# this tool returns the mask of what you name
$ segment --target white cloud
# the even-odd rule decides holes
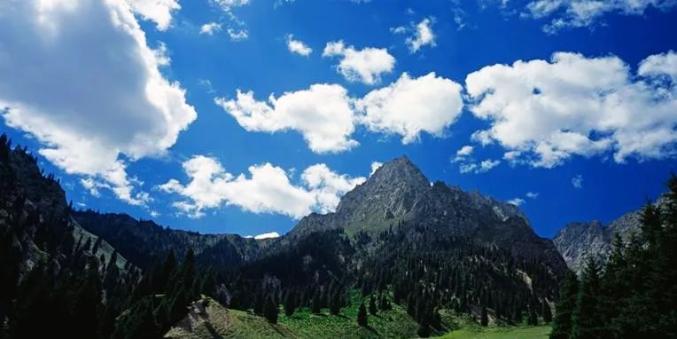
[[[223,10],[227,12],[231,12],[233,8],[240,7],[244,6],[249,4],[250,0],[212,0],[212,2],[218,6]]]
[[[388,53],[387,49],[372,48],[368,47],[357,51],[353,46],[345,46],[344,41],[334,41],[326,44],[322,56],[325,57],[332,57],[337,56],[341,58],[336,70],[343,75],[348,81],[358,81],[370,85],[380,82],[381,75],[392,71],[396,62],[394,57]]]
[[[461,174],[472,173],[478,174],[481,173],[486,173],[500,164],[500,160],[487,159],[477,163],[471,161],[467,161],[462,162],[459,166],[459,170]]]
[[[178,0],[127,0],[134,12],[138,14],[146,20],[155,21],[157,29],[163,31],[169,28],[172,20],[172,12],[178,11],[181,7]]]
[[[662,10],[666,10],[675,6],[676,2],[671,0],[667,1],[661,0],[617,0],[611,1],[589,0],[573,0],[569,1],[557,0],[535,0],[528,3],[526,7],[526,12],[522,15],[539,19],[552,17],[553,19],[544,27],[544,31],[550,33],[554,33],[562,29],[570,27],[584,27],[592,25],[596,22],[603,16],[607,14],[614,13],[625,15],[642,15],[650,6]]]
[[[303,42],[299,40],[295,39],[294,39],[292,34],[288,34],[290,35],[287,35],[287,46],[289,51],[296,54],[303,56],[308,56],[312,53],[312,49]]]
[[[193,107],[186,103],[185,92],[178,83],[166,81],[158,68],[170,62],[161,46],[157,52],[148,47],[144,33],[126,3],[118,1],[89,1],[77,3],[66,1],[47,2],[34,0],[3,3],[0,15],[0,111],[7,125],[29,133],[42,143],[39,153],[67,173],[85,176],[91,187],[111,188],[119,198],[131,204],[143,205],[150,199],[146,193],[133,191],[140,182],[127,176],[126,169],[127,162],[121,155],[132,161],[144,157],[161,155],[176,142],[179,133],[195,120],[197,115]]]
[[[574,176],[571,180],[571,183],[573,187],[577,189],[581,189],[583,186],[583,176],[579,174],[579,175]]]
[[[647,77],[657,77],[668,76],[673,83],[673,86],[677,81],[677,53],[670,51],[669,52],[660,54],[652,55],[643,60],[640,64],[638,71],[639,75]]]
[[[525,200],[521,198],[513,198],[515,199],[508,200],[507,203],[517,206],[520,206],[524,204],[525,202]]]
[[[259,234],[253,237],[253,238],[257,240],[268,239],[272,239],[280,237],[280,234],[276,232],[267,232],[269,233],[265,233]]]
[[[231,41],[237,41],[235,42],[247,40],[249,36],[247,29],[238,29],[228,28],[227,31],[229,37],[230,37]]]
[[[361,99],[349,98],[346,89],[339,85],[331,84],[313,84],[309,89],[285,93],[277,98],[272,94],[267,101],[256,101],[253,92],[243,92],[238,90],[235,99],[215,98],[215,102],[236,119],[241,126],[249,131],[274,132],[288,130],[295,130],[301,133],[312,151],[317,153],[340,152],[356,147],[359,143],[351,138],[357,124],[364,124],[370,131],[401,135],[403,143],[408,144],[417,140],[423,131],[439,137],[443,136],[445,128],[453,123],[460,114],[463,105],[460,85],[448,79],[431,74],[412,79],[405,73],[395,82],[385,87],[371,91]]]
[[[539,193],[537,192],[527,192],[526,195],[526,197],[531,199],[535,199],[539,197]]]
[[[373,131],[398,134],[402,136],[402,142],[406,144],[417,140],[421,132],[427,132],[436,136],[442,136],[445,128],[455,122],[461,112],[463,105],[461,94],[461,86],[451,80],[438,76],[433,72],[418,78],[412,78],[404,72],[397,81],[385,87],[370,92],[363,98],[356,102],[356,108],[365,115],[359,121]]]
[[[315,198],[315,210],[321,213],[325,213],[334,211],[339,202],[341,196],[351,190],[357,185],[365,181],[364,177],[351,178],[345,175],[340,175],[332,171],[324,164],[317,164],[307,168],[302,174],[301,177],[305,185]]]
[[[616,162],[623,163],[629,156],[641,159],[663,158],[675,155],[677,112],[677,87],[669,66],[675,55],[671,52],[647,58],[641,65],[638,79],[630,74],[629,67],[615,56],[589,58],[573,53],[555,53],[550,62],[544,60],[518,61],[511,65],[498,65],[488,66],[468,75],[466,79],[466,90],[473,104],[470,109],[476,116],[490,122],[490,129],[475,132],[472,139],[483,144],[497,142],[506,149],[505,159],[515,163],[525,162],[537,167],[551,168],[560,164],[573,155],[590,157],[611,151]]]
[[[372,161],[371,167],[370,176],[374,174],[383,164],[382,162],[374,161],[373,163]]]
[[[249,131],[272,132],[288,130],[295,130],[301,133],[312,151],[317,153],[340,152],[354,147],[359,144],[350,137],[354,129],[354,117],[347,91],[339,85],[323,84],[313,84],[309,89],[285,93],[277,98],[272,94],[267,102],[255,100],[253,92],[243,92],[238,89],[236,99],[216,98],[215,102],[236,119],[241,126]]]
[[[249,167],[250,177],[243,174],[236,176],[227,172],[215,158],[197,155],[183,163],[183,168],[190,180],[187,184],[181,184],[177,179],[172,179],[157,188],[168,193],[175,193],[185,198],[172,205],[187,215],[198,218],[204,215],[205,210],[217,208],[224,205],[232,205],[254,213],[272,213],[285,215],[298,219],[313,211],[324,213],[334,211],[341,196],[358,184],[364,181],[363,177],[353,178],[333,172],[325,164],[319,164],[308,167],[302,174],[303,185],[296,186],[291,183],[285,170],[267,163]]]
[[[429,18],[425,18],[415,26],[414,35],[406,39],[407,44],[411,53],[415,53],[420,50],[421,47],[428,46],[434,47],[436,45],[435,40],[435,35],[431,28],[433,21]]]
[[[222,25],[220,23],[212,22],[208,22],[210,23],[203,24],[200,29],[200,34],[212,35],[222,29]]]
[[[474,149],[473,146],[467,145],[466,145],[462,147],[456,152],[456,156],[459,157],[464,157],[468,156],[472,154]]]

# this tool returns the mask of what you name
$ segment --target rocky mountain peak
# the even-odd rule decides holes
[[[403,219],[426,194],[430,189],[429,181],[423,174],[405,155],[384,164],[364,183],[345,195],[342,199],[337,209],[336,216],[346,229],[350,229],[352,225],[375,229],[381,229],[395,222]]]
[[[374,172],[374,174],[368,179],[366,184],[401,186],[405,185],[410,187],[425,186],[429,186],[429,181],[418,168],[411,161],[407,156],[401,156],[384,164]]]

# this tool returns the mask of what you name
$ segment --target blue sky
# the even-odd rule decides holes
[[[69,198],[79,207],[129,214],[175,228],[247,235],[287,231],[308,211],[331,212],[339,196],[370,175],[372,164],[406,154],[429,178],[520,204],[538,234],[550,237],[567,222],[597,219],[607,222],[659,195],[675,165],[677,130],[677,8],[674,3],[653,1],[596,2],[583,0],[562,3],[554,0],[514,1],[313,1],[209,0],[156,2],[151,0],[75,1],[54,0],[42,10],[32,1],[0,5],[0,87],[0,106],[5,124],[1,127],[17,142],[38,153],[42,166],[60,178]],[[289,46],[295,40],[296,54]]]

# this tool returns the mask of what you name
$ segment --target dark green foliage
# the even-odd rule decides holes
[[[285,296],[284,305],[284,311],[286,316],[288,317],[292,316],[295,311],[296,307],[296,299],[295,295],[291,292],[287,292]]]
[[[417,331],[417,335],[422,338],[428,338],[431,334],[431,329],[429,325],[427,324],[420,324],[418,329]]]
[[[366,327],[368,326],[368,319],[367,310],[364,304],[365,303],[362,303],[359,308],[357,316],[357,322],[359,326]]]
[[[264,316],[268,321],[269,322],[273,324],[276,324],[278,319],[279,309],[277,303],[274,302],[274,298],[270,297],[268,297],[264,307]]]
[[[544,302],[543,305],[542,316],[543,314],[543,322],[547,324],[549,324],[552,320],[552,312],[548,303]]]
[[[483,326],[488,326],[488,316],[487,309],[486,307],[482,307],[481,311],[480,320],[480,325]]]
[[[668,182],[668,190],[660,207],[649,204],[643,211],[641,219],[641,234],[632,236],[625,242],[618,236],[613,241],[613,248],[608,260],[603,269],[593,260],[588,261],[581,282],[577,285],[574,278],[568,277],[565,282],[556,309],[556,314],[551,338],[677,338],[677,178],[673,175]],[[577,295],[577,303],[573,306],[573,295]]]
[[[582,274],[580,291],[578,295],[577,306],[573,315],[573,321],[572,338],[601,338],[603,331],[603,321],[601,311],[600,296],[601,288],[599,263],[591,257],[589,257],[584,270]]]
[[[370,297],[369,306],[369,313],[373,315],[377,315],[378,311],[378,310],[374,296],[372,294],[372,297]]]

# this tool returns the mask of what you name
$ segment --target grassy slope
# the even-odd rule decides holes
[[[338,338],[416,338],[418,324],[406,314],[406,310],[398,305],[393,305],[393,310],[381,312],[376,316],[368,315],[369,328],[359,327],[356,322],[357,313],[361,300],[358,294],[353,294],[351,306],[344,308],[338,316],[329,315],[328,310],[324,309],[320,315],[313,314],[306,308],[297,311],[290,317],[286,317],[281,309],[278,324],[274,325],[268,323],[264,318],[240,310],[227,310],[214,301],[210,301],[205,317],[193,316],[189,326],[189,316],[167,333],[167,337],[178,338]],[[466,317],[459,318],[450,313],[441,312],[446,331],[432,335],[441,335],[441,338],[547,338],[550,331],[550,326],[530,327],[496,327],[482,328]]]
[[[537,326],[535,327],[494,327],[485,329],[471,328],[465,328],[451,332],[439,338],[445,339],[509,339],[530,339],[534,338],[543,339],[548,338],[551,330],[551,326]]]
[[[368,315],[368,329],[358,326],[356,320],[361,298],[354,293],[350,307],[343,308],[338,316],[329,315],[328,311],[323,309],[321,315],[311,314],[307,308],[298,311],[289,318],[282,314],[279,322],[285,325],[299,337],[308,338],[317,338],[321,337],[328,338],[410,338],[415,337],[418,327],[414,320],[406,314],[406,310],[398,305],[393,305],[393,310],[381,312],[376,316]]]

